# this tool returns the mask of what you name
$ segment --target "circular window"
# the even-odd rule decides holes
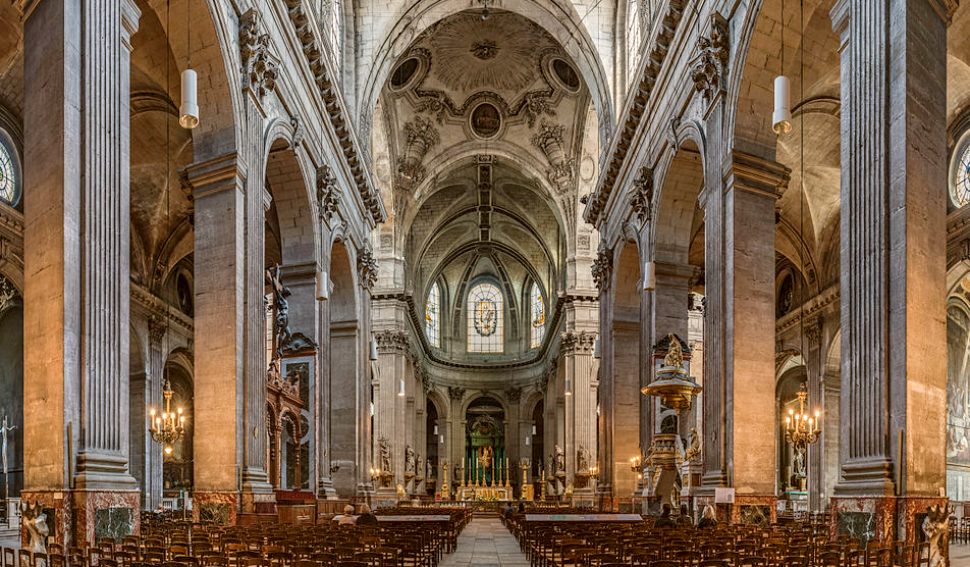
[[[561,58],[555,57],[551,62],[551,66],[554,76],[561,85],[567,90],[571,92],[577,92],[581,85],[578,73],[568,62]]]
[[[489,138],[493,137],[499,132],[502,122],[501,115],[497,107],[490,103],[486,103],[480,104],[472,111],[470,125],[473,132],[478,136],[484,138]]]
[[[16,207],[20,199],[20,188],[17,167],[12,148],[8,145],[0,131],[0,200],[12,207]]]
[[[958,207],[962,207],[970,203],[970,137],[965,134],[957,152],[954,154],[951,176],[951,198],[954,204]]]
[[[414,77],[419,69],[420,63],[417,57],[408,57],[397,66],[392,72],[390,80],[391,87],[398,90],[407,86]]]

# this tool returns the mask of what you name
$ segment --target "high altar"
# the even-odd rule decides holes
[[[508,501],[513,499],[513,489],[511,485],[511,476],[513,472],[508,458],[505,454],[504,435],[493,417],[487,414],[480,416],[473,421],[466,437],[466,455],[458,469],[458,477],[457,498],[462,501]]]

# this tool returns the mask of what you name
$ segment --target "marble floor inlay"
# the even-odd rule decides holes
[[[439,567],[460,567],[464,566],[487,567],[527,567],[529,564],[524,554],[520,551],[518,543],[498,518],[474,518],[463,531],[459,538],[455,553],[446,555]]]

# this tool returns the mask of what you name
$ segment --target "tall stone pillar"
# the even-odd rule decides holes
[[[775,203],[788,178],[788,170],[782,165],[737,152],[726,162],[721,183],[707,183],[702,197],[705,216],[705,256],[706,300],[704,379],[705,466],[703,485],[709,489],[718,486],[732,486],[736,492],[732,520],[764,515],[773,518],[775,495],[775,390],[774,235]]]
[[[396,500],[396,485],[405,485],[405,447],[407,440],[404,421],[405,415],[406,396],[400,396],[401,386],[409,362],[407,357],[408,347],[407,335],[402,330],[381,330],[374,333],[378,348],[377,373],[373,380],[374,388],[374,447],[378,448],[382,442],[387,444],[390,450],[393,477],[388,486],[377,486],[379,499]]]
[[[592,506],[596,481],[588,477],[592,467],[598,467],[597,454],[597,381],[595,373],[597,363],[593,357],[593,347],[596,333],[589,331],[569,332],[563,334],[561,345],[565,375],[572,387],[572,395],[566,398],[565,428],[568,482],[574,486],[574,502],[578,505]]]
[[[50,525],[56,542],[94,542],[96,525],[109,525],[118,536],[138,530],[139,495],[128,469],[129,439],[128,377],[129,327],[129,100],[131,35],[136,31],[140,13],[134,2],[95,0],[80,4],[37,0],[20,4],[24,14],[25,184],[25,432],[25,501],[38,501],[55,512]]]
[[[236,154],[232,153],[188,166],[184,172],[193,192],[195,241],[195,264],[194,285],[195,299],[194,336],[195,352],[207,354],[196,357],[194,383],[194,434],[207,442],[194,445],[194,500],[193,513],[195,518],[235,524],[239,506],[240,470],[244,439],[260,433],[243,427],[244,306],[245,225],[244,221],[246,172],[245,165]]]
[[[914,515],[932,504],[946,501],[939,496],[945,486],[946,337],[945,332],[945,246],[947,168],[946,119],[946,27],[955,3],[941,0],[839,0],[831,11],[833,26],[841,37],[842,141],[841,226],[842,442],[841,481],[836,485],[833,522],[840,531],[851,530],[850,520],[867,519],[878,540],[915,539]]]
[[[163,321],[154,318],[149,320],[148,327],[149,334],[148,363],[148,373],[145,380],[146,396],[146,403],[149,407],[158,408],[163,407],[163,388],[165,376],[167,326]],[[146,431],[145,454],[145,470],[143,490],[143,496],[146,509],[155,510],[161,503],[163,488],[163,449],[162,444],[155,442]],[[140,420],[142,427],[147,429],[146,415],[141,415]]]
[[[824,363],[821,346],[822,332],[822,324],[819,316],[806,318],[803,324],[805,339],[805,351],[803,355],[807,373],[808,407],[821,409],[824,405]],[[807,462],[807,469],[809,500],[809,509],[813,511],[821,511],[823,507],[823,496],[826,472],[824,464],[824,431],[818,441],[808,447]],[[803,310],[800,316],[806,316]]]

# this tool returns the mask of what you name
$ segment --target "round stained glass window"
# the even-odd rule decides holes
[[[16,206],[19,200],[19,196],[18,182],[16,168],[12,154],[6,145],[0,139],[0,200],[11,206]]]
[[[964,142],[961,150],[957,155],[957,160],[954,166],[953,177],[953,181],[951,189],[951,196],[955,205],[961,207],[970,204],[970,139]]]

